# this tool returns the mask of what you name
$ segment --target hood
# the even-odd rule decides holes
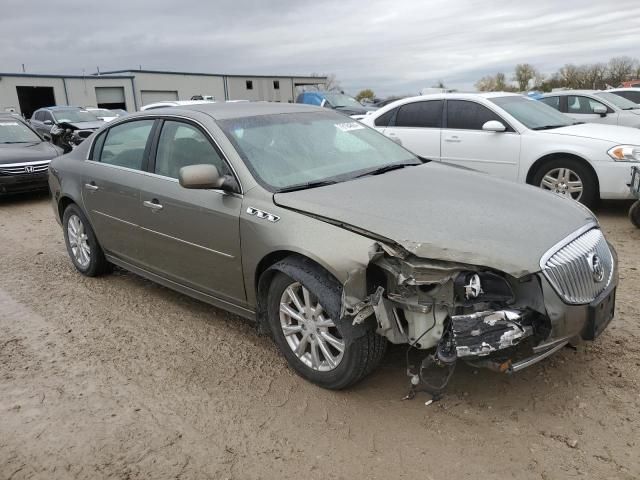
[[[49,160],[63,153],[48,142],[41,141],[39,142],[20,144],[0,144],[0,164],[27,162],[33,162],[45,160]]]
[[[490,177],[486,175],[431,162],[424,165],[397,170],[327,186],[292,192],[274,194],[274,201],[278,205],[317,216],[371,233],[372,238],[381,237],[394,241],[416,256],[423,258],[459,262],[493,268],[518,277],[541,270],[539,263],[544,253],[567,236],[587,224],[598,224],[590,211],[578,203],[528,185],[522,185]]]
[[[70,125],[79,130],[96,130],[102,127],[106,122],[99,120],[101,121],[81,122],[62,122]]]
[[[609,141],[618,144],[627,144],[640,145],[640,129],[620,126],[594,123],[585,123],[583,124],[573,125],[550,130],[544,130],[537,132],[552,135],[563,135]]]

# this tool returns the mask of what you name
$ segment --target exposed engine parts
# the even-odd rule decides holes
[[[499,273],[469,265],[421,259],[397,247],[376,243],[369,254],[371,260],[365,275],[368,292],[375,288],[364,300],[356,301],[354,285],[346,284],[343,294],[343,312],[351,317],[354,328],[374,315],[377,326],[376,332],[395,344],[409,344],[409,350],[423,350],[427,353],[420,362],[410,362],[407,353],[407,373],[411,379],[410,398],[418,391],[429,392],[436,401],[445,389],[459,359],[476,366],[502,372],[510,372],[511,356],[518,345],[545,327],[534,323],[541,317],[535,309],[539,306],[529,300],[536,297],[540,287],[532,275],[522,280],[511,279]],[[353,282],[363,279],[363,274],[354,272]],[[525,304],[517,304],[516,297],[524,299]]]

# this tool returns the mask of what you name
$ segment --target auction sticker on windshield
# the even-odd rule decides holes
[[[346,132],[354,130],[364,129],[365,127],[357,122],[348,122],[344,123],[336,124],[334,125],[339,129],[344,132]]]

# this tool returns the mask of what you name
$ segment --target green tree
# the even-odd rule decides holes
[[[364,89],[359,92],[355,97],[359,102],[363,100],[363,99],[367,99],[372,101],[375,99],[375,95],[372,89]]]

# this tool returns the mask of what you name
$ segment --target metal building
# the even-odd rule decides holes
[[[324,84],[327,77],[299,76],[232,75],[146,70],[118,70],[89,75],[65,75],[18,73],[0,73],[0,111],[16,111],[29,118],[34,110],[42,107],[57,105],[94,106],[109,108],[120,108],[130,111],[138,111],[142,105],[167,100],[188,100],[197,95],[211,95],[217,100],[261,100],[281,102],[294,102],[298,87]]]

